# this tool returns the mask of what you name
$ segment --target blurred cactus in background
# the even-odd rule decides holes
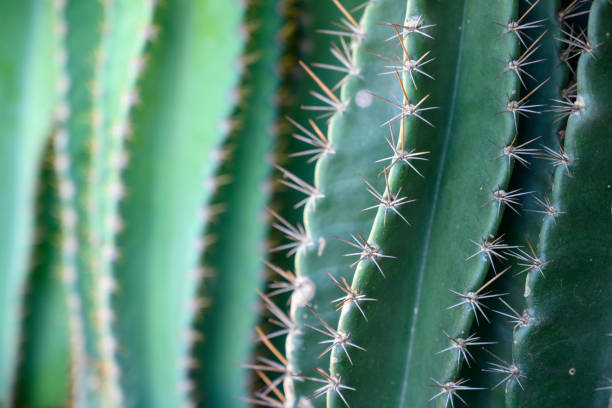
[[[612,407],[612,186],[612,0],[211,0],[0,0],[0,15],[4,16],[0,53],[0,407],[56,408],[63,407],[350,407]]]

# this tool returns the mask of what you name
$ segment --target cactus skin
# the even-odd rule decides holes
[[[188,376],[191,343],[196,339],[192,326],[198,303],[196,296],[201,274],[198,268],[203,234],[206,228],[203,210],[209,203],[214,190],[213,179],[218,162],[214,154],[224,140],[227,118],[232,108],[230,94],[238,79],[237,71],[233,69],[242,49],[243,42],[237,34],[243,11],[237,1],[229,8],[227,2],[193,1],[186,0],[160,5],[155,20],[159,28],[159,37],[151,46],[148,66],[140,83],[144,104],[137,107],[132,116],[134,133],[129,144],[131,160],[125,175],[127,196],[120,211],[126,225],[119,239],[121,257],[116,266],[118,289],[114,303],[117,311],[117,334],[122,353],[123,386],[129,397],[125,402],[127,406],[165,407],[182,406],[190,402]],[[208,63],[212,55],[216,60],[215,64]]]
[[[534,40],[547,29],[548,33],[540,40],[541,48],[535,52],[528,61],[545,60],[525,67],[526,71],[536,79],[536,81],[522,74],[528,88],[521,87],[521,97],[527,95],[536,85],[550,77],[550,81],[528,99],[535,105],[550,105],[552,99],[561,99],[560,92],[567,84],[568,71],[566,66],[559,58],[561,43],[554,38],[561,36],[559,22],[556,15],[560,8],[559,0],[542,0],[530,12],[528,21],[536,21],[544,19],[543,26],[534,31],[531,36]],[[534,197],[544,199],[545,195],[551,196],[552,176],[552,167],[548,161],[535,156],[524,156],[530,163],[529,168],[515,161],[509,190],[520,189],[534,192],[522,198],[523,209],[518,215],[511,211],[505,212],[499,233],[505,233],[505,241],[511,244],[526,246],[526,238],[536,247],[542,222],[541,214],[529,210],[540,210]],[[558,119],[557,113],[544,110],[539,114],[520,119],[516,145],[537,139],[529,145],[538,150],[541,146],[556,147],[559,141],[558,132],[565,128],[565,121]],[[488,350],[505,359],[512,355],[512,325],[508,323],[507,317],[494,313],[488,314],[492,324],[479,327],[479,336],[499,344],[486,346]],[[504,266],[512,266],[510,272],[493,284],[490,289],[493,293],[509,293],[503,298],[518,311],[524,304],[525,274],[515,275],[525,267],[518,265],[516,258],[509,258]],[[504,407],[505,403],[505,388],[499,385],[494,391],[467,393],[463,396],[470,406]],[[480,365],[472,365],[471,369],[464,369],[460,377],[469,378],[472,383],[492,389],[501,379],[482,370]],[[491,361],[490,355],[474,347],[473,355],[476,361]],[[519,0],[519,15],[525,13],[531,5]],[[491,302],[495,309],[503,310],[504,306],[497,302]],[[515,75],[512,71],[503,75]],[[527,41],[528,46],[532,43]]]
[[[51,2],[39,0],[0,3],[0,16],[10,16],[3,24],[3,34],[0,43],[0,95],[4,108],[0,110],[0,197],[0,253],[0,374],[0,406],[9,406],[12,398],[12,390],[17,362],[22,302],[33,235],[35,187],[45,142],[50,134],[57,95],[56,88],[57,71],[54,61],[57,45],[56,38],[52,34],[56,26],[56,13]]]
[[[114,314],[111,297],[115,284],[113,264],[118,252],[116,245],[116,234],[121,221],[118,212],[118,204],[123,192],[121,177],[122,162],[125,156],[124,141],[129,132],[128,117],[131,106],[135,103],[135,84],[142,66],[144,46],[153,34],[151,25],[153,2],[146,0],[114,0],[103,3],[103,33],[95,55],[96,61],[92,85],[92,123],[90,144],[91,152],[91,161],[86,171],[89,188],[85,200],[79,204],[86,206],[88,213],[86,219],[87,245],[90,250],[87,265],[79,275],[84,317],[84,345],[88,358],[96,362],[87,366],[87,378],[97,382],[98,386],[87,397],[87,403],[94,406],[113,407],[121,406],[123,399],[120,381],[121,376],[116,354],[118,346],[113,327]]]
[[[340,91],[342,102],[350,101],[344,114],[335,114],[329,125],[327,136],[336,153],[322,156],[316,163],[314,183],[325,197],[314,202],[308,202],[304,210],[304,224],[309,232],[312,245],[296,252],[295,269],[298,278],[310,280],[314,285],[314,295],[311,299],[305,298],[327,323],[335,327],[339,317],[330,301],[338,297],[340,290],[329,280],[326,270],[337,277],[343,276],[350,278],[349,259],[343,255],[352,252],[351,247],[333,237],[349,239],[351,234],[369,231],[372,214],[361,210],[371,205],[370,197],[359,174],[369,180],[380,190],[385,181],[377,178],[380,168],[372,165],[374,161],[386,156],[389,149],[379,135],[387,129],[379,125],[396,113],[392,105],[378,104],[373,100],[369,108],[362,108],[356,105],[355,98],[359,91],[370,91],[386,97],[396,88],[397,80],[390,76],[379,76],[379,59],[367,51],[372,50],[382,54],[394,52],[394,44],[383,41],[390,36],[388,28],[377,26],[380,22],[393,21],[396,16],[406,13],[403,1],[373,3],[367,7],[362,18],[366,35],[362,43],[358,43],[353,58],[360,70],[361,78],[350,78]],[[307,324],[317,327],[322,324],[301,304],[291,303],[291,316],[298,328],[287,336],[286,351],[289,363],[294,370],[304,376],[316,376],[311,367],[329,369],[329,354],[317,359],[318,354],[326,348],[318,342],[325,339],[321,334],[305,326]],[[299,382],[285,383],[285,390],[295,388],[295,401],[298,405],[311,396],[320,385],[311,381]],[[324,406],[326,400],[322,397],[311,401],[317,407]],[[287,398],[291,402],[291,392]]]
[[[251,1],[248,7],[243,28],[252,30],[242,59],[246,65],[240,89],[245,93],[233,116],[236,125],[226,143],[229,156],[218,172],[220,178],[227,177],[230,183],[220,187],[215,201],[222,208],[217,220],[211,223],[207,233],[216,241],[207,249],[204,259],[205,268],[210,264],[212,277],[205,277],[202,290],[206,305],[198,320],[198,331],[204,334],[202,342],[197,344],[194,353],[200,364],[196,375],[198,398],[203,406],[246,407],[246,403],[236,397],[248,395],[250,390],[247,374],[240,365],[248,361],[254,347],[250,334],[257,319],[256,308],[257,302],[255,288],[263,288],[263,259],[266,255],[267,223],[263,222],[271,187],[268,181],[271,173],[270,156],[275,143],[274,135],[277,118],[276,94],[279,84],[276,65],[280,55],[277,38],[281,23],[278,13],[279,1]],[[257,58],[249,64],[249,58]]]
[[[308,129],[308,120],[313,117],[313,111],[303,110],[303,105],[315,105],[319,102],[310,94],[314,86],[311,80],[297,62],[301,60],[311,67],[313,63],[339,65],[338,61],[329,51],[331,41],[338,44],[338,38],[318,32],[319,29],[334,27],[330,24],[343,16],[331,0],[284,0],[287,14],[285,32],[290,33],[281,61],[285,75],[279,101],[282,117],[279,121],[279,135],[275,161],[291,172],[312,185],[314,177],[314,164],[298,158],[289,158],[290,154],[306,150],[307,145],[291,136],[298,130],[286,120],[287,116]],[[291,224],[302,223],[303,210],[292,207],[305,197],[302,193],[282,186],[274,191],[272,204],[279,214]],[[331,86],[343,77],[337,71],[313,68],[321,80]],[[272,253],[270,256],[274,264],[282,268],[294,270],[294,260],[281,253]],[[362,0],[344,0],[340,2],[349,10],[362,4]],[[276,244],[285,238],[273,231],[271,239]],[[317,121],[323,133],[328,126],[324,121]]]
[[[398,257],[380,263],[388,278],[384,279],[372,264],[361,264],[354,275],[353,286],[379,301],[366,304],[364,309],[369,321],[365,321],[354,307],[344,307],[338,329],[351,333],[354,342],[367,349],[367,353],[354,353],[352,366],[338,348],[332,358],[332,372],[340,374],[344,382],[358,389],[346,396],[351,407],[382,406],[424,406],[433,395],[430,378],[443,382],[456,380],[460,362],[453,351],[434,355],[449,345],[442,329],[454,337],[472,334],[473,311],[466,305],[449,310],[444,309],[460,301],[450,291],[478,290],[489,268],[488,259],[480,256],[467,260],[477,249],[468,239],[478,241],[483,237],[495,235],[504,209],[492,204],[483,206],[491,197],[489,191],[507,185],[511,170],[508,160],[490,160],[499,153],[490,141],[500,145],[511,142],[514,132],[512,115],[497,115],[502,108],[495,98],[503,100],[517,89],[518,81],[512,76],[498,77],[503,68],[494,58],[503,60],[517,52],[517,39],[510,36],[499,37],[503,29],[490,22],[509,22],[516,12],[516,2],[507,2],[494,8],[488,7],[485,2],[471,1],[448,3],[417,0],[409,3],[406,17],[423,16],[425,24],[438,24],[432,33],[434,40],[410,34],[405,42],[411,56],[419,56],[429,50],[436,60],[426,66],[436,81],[417,81],[418,90],[414,90],[410,82],[406,83],[412,103],[430,94],[430,103],[441,108],[426,115],[436,127],[432,127],[416,118],[407,119],[406,145],[419,151],[429,151],[428,161],[419,166],[423,179],[408,167],[394,166],[390,178],[391,192],[401,189],[419,202],[404,206],[402,213],[414,225],[408,226],[397,217],[383,221],[383,209],[379,210],[368,240],[377,243],[383,253]],[[327,403],[333,407],[344,405],[331,392]],[[398,327],[398,335],[383,335],[389,327]],[[445,407],[445,398],[430,402],[432,406]],[[489,45],[487,55],[480,53],[484,43]],[[456,222],[459,213],[463,222]]]
[[[34,263],[29,278],[25,306],[25,318],[23,324],[22,361],[19,368],[16,401],[17,406],[36,407],[65,407],[70,400],[70,348],[66,300],[60,275],[61,241],[61,228],[58,216],[59,204],[57,191],[58,185],[53,169],[54,160],[52,146],[48,144],[44,157],[39,182],[39,190],[37,202],[37,242],[33,256]]]
[[[507,407],[555,407],[560,406],[605,407],[610,397],[609,391],[595,391],[609,371],[612,357],[608,334],[612,326],[609,311],[612,307],[610,294],[612,289],[609,278],[612,271],[609,262],[611,235],[609,205],[612,165],[609,158],[612,153],[609,127],[612,122],[612,94],[608,85],[612,64],[612,42],[609,37],[612,27],[612,5],[606,0],[595,0],[591,9],[588,28],[589,42],[598,45],[592,55],[587,53],[580,57],[577,73],[578,95],[583,98],[586,108],[579,114],[570,116],[567,126],[564,149],[573,160],[569,167],[570,176],[562,165],[556,169],[551,200],[554,206],[566,212],[555,219],[545,217],[540,234],[538,253],[548,263],[545,277],[533,273],[526,282],[531,290],[526,302],[531,320],[529,326],[517,329],[514,338],[514,357],[525,376],[524,391],[514,383],[508,390]],[[575,375],[569,372],[574,367]]]

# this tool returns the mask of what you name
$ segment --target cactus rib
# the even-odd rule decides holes
[[[353,64],[360,72],[345,82],[335,105],[343,111],[334,115],[330,121],[327,139],[335,153],[321,156],[316,163],[314,183],[324,198],[310,200],[304,211],[304,223],[313,244],[296,251],[296,277],[303,282],[300,292],[292,297],[290,316],[297,326],[287,336],[286,348],[290,370],[317,380],[300,382],[289,378],[284,382],[288,404],[304,404],[306,400],[318,406],[325,403],[325,398],[309,399],[321,385],[319,376],[311,367],[327,370],[329,363],[329,354],[318,356],[326,348],[318,342],[328,339],[306,325],[320,327],[321,321],[305,307],[308,303],[330,327],[336,327],[339,314],[330,303],[340,292],[325,271],[329,272],[338,279],[343,276],[350,278],[350,263],[344,255],[353,249],[335,237],[350,240],[351,234],[368,231],[372,214],[360,211],[372,204],[360,174],[379,190],[385,181],[376,178],[380,170],[371,164],[385,155],[387,147],[378,136],[381,130],[380,124],[393,115],[395,108],[385,104],[374,105],[374,98],[369,92],[387,96],[396,85],[396,80],[391,76],[379,77],[380,70],[371,62],[380,58],[367,51],[375,49],[380,53],[389,54],[395,49],[393,44],[384,42],[389,30],[377,24],[391,20],[405,12],[405,3],[395,1],[384,3],[373,3],[367,6],[356,30],[363,31],[364,35],[351,43]]]
[[[539,240],[538,255],[547,262],[546,275],[530,274],[526,284],[528,288],[527,304],[530,321],[528,326],[517,329],[514,336],[514,357],[527,378],[522,382],[524,391],[515,383],[511,383],[507,396],[507,407],[546,407],[561,406],[601,407],[608,405],[609,391],[595,391],[601,384],[612,361],[609,333],[612,322],[608,312],[612,306],[609,294],[612,289],[609,278],[611,271],[609,261],[611,236],[609,202],[612,170],[610,133],[612,94],[608,85],[609,75],[612,70],[612,43],[610,36],[612,17],[612,5],[606,0],[595,0],[591,8],[588,29],[588,42],[597,47],[591,52],[584,52],[579,59],[577,73],[577,97],[584,102],[584,110],[569,116],[563,149],[571,161],[566,168],[559,165],[555,171],[551,203],[566,214],[555,217],[545,214]]]
[[[266,248],[267,223],[261,222],[270,192],[268,181],[272,167],[267,159],[275,143],[277,111],[273,103],[279,83],[275,70],[280,53],[278,47],[265,47],[276,41],[281,22],[278,12],[279,1],[256,2],[250,1],[243,26],[251,36],[240,60],[245,69],[239,91],[242,95],[232,119],[235,124],[225,146],[228,155],[218,172],[220,178],[228,178],[228,184],[220,187],[212,208],[220,208],[220,213],[213,216],[208,232],[215,240],[204,255],[204,268],[212,270],[211,276],[204,279],[202,293],[207,305],[199,317],[198,330],[204,334],[204,338],[194,351],[196,358],[202,362],[196,376],[202,399],[207,406],[242,407],[246,404],[237,397],[249,393],[249,384],[245,369],[239,366],[247,361],[253,347],[249,334],[256,318],[256,313],[244,313],[254,309],[256,302],[255,289],[263,286],[263,264]]]
[[[13,384],[17,362],[22,302],[33,235],[33,220],[36,183],[45,142],[50,134],[54,118],[54,109],[58,97],[56,89],[58,76],[56,63],[57,37],[53,35],[57,22],[57,14],[52,2],[40,0],[0,3],[0,15],[11,17],[6,19],[0,44],[0,61],[3,68],[0,77],[0,99],[5,107],[1,111],[2,134],[0,138],[0,194],[3,198],[0,202],[0,263],[2,267],[0,274],[0,405],[7,406],[11,404]]]
[[[215,189],[215,173],[221,157],[217,153],[229,129],[228,117],[233,106],[231,95],[238,78],[237,72],[226,67],[236,66],[244,42],[236,34],[243,15],[243,8],[236,0],[231,8],[220,2],[183,0],[159,5],[155,17],[159,37],[150,46],[148,63],[139,84],[145,104],[136,107],[131,117],[134,131],[128,146],[131,158],[125,173],[126,197],[121,207],[121,216],[126,222],[118,240],[122,253],[116,265],[118,290],[113,302],[117,312],[117,334],[122,351],[120,361],[124,377],[122,384],[131,397],[127,406],[172,407],[193,403],[190,371],[193,367],[192,344],[202,336],[193,329],[193,320],[201,305],[196,293],[202,277],[200,262],[201,251],[206,247],[207,217],[210,201]],[[218,64],[209,64],[212,55]]]
[[[358,390],[347,398],[351,407],[368,406],[368,400],[378,391],[377,404],[397,406],[422,406],[431,398],[429,385],[432,380],[441,388],[436,404],[442,407],[455,392],[478,389],[457,376],[462,360],[455,353],[438,353],[448,347],[449,338],[469,338],[472,321],[477,312],[467,303],[446,311],[444,307],[459,302],[450,291],[477,291],[491,265],[495,271],[496,248],[508,248],[499,237],[494,239],[505,205],[513,205],[514,198],[523,193],[507,192],[500,201],[492,194],[506,188],[512,167],[508,161],[492,161],[497,149],[490,141],[499,144],[509,143],[515,133],[513,117],[500,115],[498,102],[517,89],[518,80],[513,77],[498,78],[502,68],[494,58],[503,59],[516,54],[517,41],[509,36],[500,36],[500,29],[492,22],[510,22],[515,12],[515,2],[489,9],[484,2],[456,2],[451,6],[422,1],[409,2],[406,27],[418,16],[426,24],[436,24],[432,39],[411,33],[406,36],[405,45],[409,55],[422,55],[428,51],[435,60],[428,64],[428,71],[436,80],[417,82],[418,90],[406,85],[409,101],[419,101],[431,94],[432,104],[441,106],[439,110],[429,112],[428,119],[436,128],[414,117],[406,120],[406,148],[430,152],[419,169],[423,178],[407,166],[396,166],[391,170],[388,193],[402,190],[417,198],[419,203],[405,208],[402,213],[414,225],[408,226],[400,220],[385,221],[383,210],[379,211],[367,241],[376,243],[382,252],[399,257],[381,265],[389,277],[382,279],[373,265],[361,264],[354,275],[353,286],[380,300],[364,306],[368,322],[353,308],[344,308],[339,325],[341,331],[350,332],[355,342],[369,350],[356,356],[352,366],[338,351],[332,358],[332,373],[337,373]],[[484,41],[493,44],[494,55],[482,55],[475,45]],[[364,375],[364,370],[393,374],[393,383],[382,375],[373,377]],[[396,336],[378,336],[392,326],[400,328]],[[464,221],[459,225],[455,219],[458,212]],[[477,199],[469,201],[463,198],[465,193]],[[333,399],[329,399],[330,406],[341,406]]]

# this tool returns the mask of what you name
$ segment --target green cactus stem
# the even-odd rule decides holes
[[[201,252],[204,247],[208,206],[215,189],[215,172],[219,163],[218,152],[229,129],[228,117],[233,106],[231,94],[238,80],[237,63],[244,43],[238,32],[244,10],[237,1],[227,8],[227,2],[193,1],[186,0],[160,5],[155,16],[159,36],[150,47],[147,67],[140,82],[141,98],[148,103],[137,106],[131,118],[133,134],[129,143],[130,161],[125,174],[126,197],[120,210],[125,226],[118,240],[121,254],[116,266],[118,288],[114,302],[117,312],[117,337],[121,348],[122,386],[130,399],[125,402],[129,406],[166,407],[188,405],[192,400],[189,372],[193,358],[191,347],[201,334],[193,331],[193,320],[201,303],[196,294],[203,274],[199,266]],[[210,64],[211,56],[217,61]]]
[[[277,43],[281,22],[278,9],[280,1],[258,2],[249,3],[243,27],[250,31],[250,38],[241,60],[245,67],[239,91],[242,97],[233,116],[234,127],[225,146],[229,156],[218,171],[219,178],[228,178],[228,184],[220,187],[213,207],[221,212],[217,215],[211,214],[212,220],[208,233],[215,242],[208,248],[204,258],[205,271],[210,264],[210,277],[205,278],[202,291],[207,305],[199,319],[198,331],[204,334],[202,342],[196,346],[194,354],[201,363],[196,374],[200,400],[203,406],[246,407],[246,403],[236,397],[249,395],[247,371],[240,366],[248,360],[254,346],[250,334],[257,318],[255,288],[263,288],[263,263],[266,253],[267,224],[265,220],[265,210],[271,190],[269,179],[272,169],[270,159],[275,140],[277,113],[275,100],[278,89],[277,63],[280,53],[278,47],[268,45]]]
[[[309,198],[304,211],[304,218],[309,240],[302,240],[296,255],[296,273],[301,286],[292,298],[290,315],[296,325],[287,338],[286,350],[290,369],[301,376],[317,376],[312,367],[328,370],[329,354],[319,355],[327,348],[319,342],[328,338],[305,325],[319,327],[322,323],[305,307],[307,303],[330,325],[335,328],[339,315],[330,301],[338,297],[340,292],[327,274],[326,270],[338,279],[342,276],[350,278],[349,260],[344,255],[354,249],[334,237],[351,240],[350,235],[369,230],[373,214],[361,210],[371,205],[371,199],[359,174],[373,182],[379,190],[385,181],[377,178],[381,168],[373,162],[388,155],[388,148],[380,134],[386,129],[379,126],[397,112],[392,105],[375,103],[370,91],[387,98],[398,82],[393,76],[381,76],[378,63],[381,58],[368,51],[374,50],[381,54],[391,54],[395,47],[393,43],[383,41],[391,35],[389,28],[378,26],[380,22],[393,21],[394,17],[405,13],[405,6],[399,2],[378,2],[367,7],[360,22],[351,13],[351,21],[345,14],[341,17],[347,21],[345,41],[350,41],[350,62],[359,70],[348,77],[338,96],[331,97],[328,92],[313,83],[317,92],[333,100],[337,111],[331,120],[326,138],[331,148],[317,160],[314,182],[317,191]],[[320,385],[311,381],[300,381],[290,377],[284,382],[288,403],[304,404]],[[320,407],[325,403],[324,398],[309,401]],[[312,133],[317,131],[306,123],[301,123]],[[318,106],[328,106],[317,101]],[[340,48],[339,40],[334,39]]]
[[[17,406],[38,407],[57,407],[66,405],[70,400],[71,379],[70,372],[70,346],[67,314],[68,310],[61,278],[61,229],[58,215],[59,204],[52,146],[48,143],[44,157],[41,173],[37,203],[37,244],[34,251],[32,270],[29,277],[25,306],[25,318],[23,325],[22,361],[19,369],[16,402]]]
[[[17,361],[23,295],[32,243],[36,183],[45,142],[50,134],[57,100],[57,37],[52,34],[57,28],[56,10],[51,2],[39,0],[0,3],[0,15],[9,16],[3,24],[3,34],[0,43],[0,98],[4,107],[0,114],[0,194],[3,198],[0,202],[0,261],[2,267],[0,274],[0,406],[10,406]]]
[[[492,22],[508,24],[517,12],[513,2],[492,9],[483,2],[457,2],[452,5],[422,1],[409,2],[405,25],[410,27],[418,17],[425,24],[436,24],[429,38],[414,32],[406,34],[407,54],[414,60],[428,51],[436,59],[426,66],[436,81],[416,81],[417,90],[409,77],[405,82],[408,98],[413,104],[426,98],[440,109],[428,113],[427,119],[433,126],[417,117],[407,117],[405,150],[428,152],[428,161],[419,166],[420,175],[407,165],[395,165],[391,171],[387,194],[404,192],[419,201],[413,205],[404,206],[402,213],[412,226],[397,218],[385,220],[385,208],[380,209],[368,238],[383,253],[398,258],[381,260],[380,267],[386,274],[386,280],[375,265],[363,263],[357,268],[352,287],[378,300],[363,306],[368,322],[352,304],[344,307],[338,330],[351,334],[352,341],[369,351],[356,354],[351,365],[338,347],[332,357],[332,373],[357,390],[345,396],[351,407],[366,407],[375,393],[377,404],[385,406],[423,406],[435,395],[431,405],[443,407],[447,402],[446,386],[466,390],[474,387],[457,376],[461,364],[466,362],[458,349],[452,349],[453,339],[470,339],[472,320],[485,323],[486,317],[474,305],[457,296],[480,291],[489,266],[494,266],[496,248],[491,253],[485,250],[487,244],[505,246],[496,232],[507,202],[495,198],[506,189],[512,167],[508,160],[490,160],[500,153],[495,146],[510,143],[515,133],[515,122],[510,111],[500,115],[508,96],[516,94],[519,81],[513,76],[499,76],[503,68],[499,62],[517,53],[517,39]],[[329,392],[328,403],[332,406],[343,405],[337,396]],[[465,348],[487,341],[474,336]],[[392,327],[398,328],[394,336],[382,335]],[[483,41],[490,51],[486,55],[481,52]],[[375,376],[365,375],[365,371],[381,373]],[[498,266],[496,277],[503,274]]]
[[[609,335],[612,324],[609,313],[611,307],[610,264],[609,260],[611,239],[610,218],[610,199],[612,180],[612,163],[609,159],[612,149],[609,126],[612,121],[612,94],[608,85],[612,64],[612,4],[606,0],[595,0],[590,11],[587,40],[578,64],[577,75],[577,96],[574,109],[569,115],[561,159],[555,171],[551,200],[551,205],[564,214],[545,214],[537,250],[540,258],[547,263],[545,275],[533,273],[527,279],[527,309],[529,324],[514,331],[514,359],[524,376],[521,380],[522,388],[515,380],[509,384],[507,402],[508,407],[545,407],[566,406],[599,407],[607,406],[611,393],[605,388],[612,358]]]

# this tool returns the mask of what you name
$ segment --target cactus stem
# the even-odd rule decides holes
[[[368,191],[374,198],[373,200],[378,203],[362,210],[363,211],[374,209],[383,208],[383,225],[386,225],[386,218],[389,209],[397,215],[408,225],[410,224],[397,208],[402,205],[417,201],[414,199],[410,200],[406,197],[399,197],[401,191],[401,187],[394,195],[391,191],[388,178],[387,170],[383,169],[385,179],[386,187],[385,193],[381,194],[362,176],[360,174],[360,177],[364,183],[368,186]]]
[[[317,373],[324,378],[310,377],[304,377],[304,379],[317,382],[324,383],[325,385],[316,390],[308,399],[314,399],[327,394],[330,392],[335,392],[343,401],[347,408],[351,408],[340,390],[344,389],[354,391],[356,391],[356,389],[352,387],[345,385],[341,383],[341,376],[338,374],[332,377],[323,370],[319,368],[313,368]]]
[[[487,187],[485,186],[492,198],[486,202],[480,207],[483,207],[490,203],[497,202],[498,206],[498,215],[503,205],[509,207],[512,211],[518,215],[520,215],[514,206],[523,206],[517,199],[522,196],[528,195],[534,193],[534,191],[520,192],[520,188],[515,190],[507,191],[504,190],[498,185],[496,190],[492,191]]]
[[[458,391],[477,390],[482,390],[485,388],[472,387],[464,385],[468,380],[466,379],[460,379],[454,382],[450,381],[449,382],[441,383],[436,380],[432,378],[431,379],[435,384],[434,386],[441,389],[439,393],[433,396],[429,401],[431,401],[443,395],[446,395],[445,408],[450,403],[452,408],[454,408],[454,397],[456,397],[461,401],[467,406],[467,403],[458,395]]]
[[[358,252],[346,254],[343,256],[359,256],[360,258],[349,266],[353,268],[361,262],[365,260],[370,259],[384,278],[386,277],[376,258],[389,258],[396,259],[396,257],[382,254],[377,246],[368,242],[358,231],[357,236],[350,234],[355,243],[336,237],[335,238],[351,246],[360,250],[362,252]]]
[[[520,381],[520,377],[527,378],[514,363],[510,364],[495,354],[488,350],[484,347],[481,348],[490,355],[500,363],[494,363],[488,362],[489,365],[488,368],[482,369],[482,371],[503,374],[505,377],[492,388],[493,389],[497,388],[500,384],[506,383],[506,387],[515,380],[524,391],[523,386]]]
[[[517,249],[519,246],[512,246],[504,243],[502,239],[504,235],[503,234],[489,242],[489,237],[483,237],[480,243],[469,239],[468,240],[478,247],[478,251],[473,254],[466,259],[466,261],[473,258],[478,255],[481,254],[485,255],[494,271],[497,274],[494,263],[493,257],[504,261],[508,259],[498,251],[512,249]]]
[[[539,198],[534,196],[535,203],[543,210],[538,210],[528,209],[525,211],[544,214],[553,218],[553,222],[558,215],[565,214],[566,212],[560,210],[554,206],[552,204],[547,194],[545,194],[545,202]]]
[[[359,302],[364,301],[377,301],[377,299],[366,297],[366,295],[360,292],[358,288],[353,289],[347,282],[346,278],[342,277],[342,285],[328,270],[328,274],[333,283],[343,292],[346,294],[346,295],[336,299],[332,300],[331,303],[336,303],[336,311],[340,310],[347,304],[354,304],[367,322],[368,320],[363,310],[359,304]]]
[[[364,348],[355,344],[350,341],[350,333],[340,330],[336,330],[329,325],[324,319],[309,306],[307,305],[307,307],[310,311],[322,324],[326,330],[322,330],[306,323],[305,326],[314,330],[332,339],[330,340],[324,340],[319,342],[319,344],[325,344],[332,343],[316,357],[320,358],[329,352],[333,351],[337,347],[341,347],[345,354],[351,365],[353,365],[352,359],[351,359],[347,349],[347,346],[353,347],[366,352],[365,348]]]

